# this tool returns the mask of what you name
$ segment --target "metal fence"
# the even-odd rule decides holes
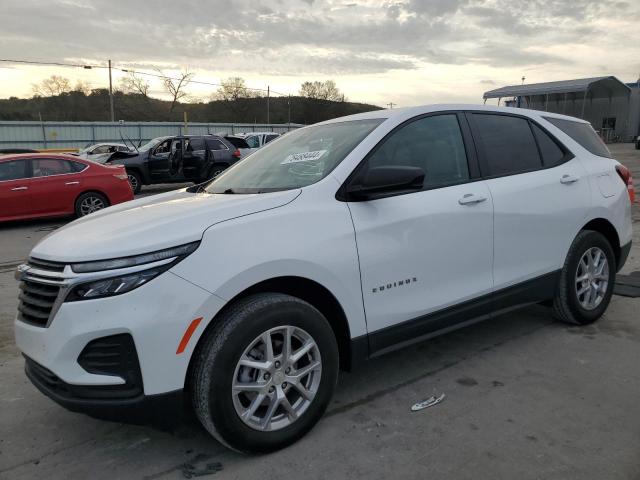
[[[64,149],[69,148],[82,148],[89,144],[103,142],[117,142],[121,143],[123,139],[130,140],[136,144],[145,142],[156,137],[172,135],[193,134],[229,134],[254,131],[283,133],[301,127],[301,124],[263,124],[241,123],[190,123],[186,124],[178,122],[49,122],[25,121],[0,121],[0,148]]]

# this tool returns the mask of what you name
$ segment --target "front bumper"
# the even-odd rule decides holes
[[[136,403],[146,397],[183,390],[190,357],[207,322],[200,322],[185,350],[178,355],[177,348],[186,330],[194,318],[211,319],[223,305],[223,301],[217,297],[168,271],[160,275],[143,286],[124,294],[112,297],[81,301],[61,303],[46,325],[37,326],[17,318],[14,323],[16,344],[26,357],[50,372],[63,384],[73,386],[68,392],[77,392],[76,387],[117,387],[127,383],[126,375],[106,374],[97,370],[88,371],[79,362],[79,357],[88,344],[97,339],[122,334],[129,334],[133,340],[139,364],[142,397],[135,399],[116,399],[115,402]],[[34,381],[39,388],[60,403],[70,408],[77,403],[86,403],[90,398],[83,397],[78,400],[77,395],[60,396],[60,392]]]
[[[186,411],[187,403],[182,389],[162,394],[145,396],[141,390],[131,396],[114,386],[81,386],[69,384],[63,381],[52,372],[25,355],[25,372],[27,376],[37,389],[57,403],[70,411],[87,414],[100,419],[139,424],[158,423],[166,426],[170,426],[180,422]]]

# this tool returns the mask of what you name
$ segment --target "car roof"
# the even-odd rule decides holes
[[[336,118],[319,123],[320,124],[328,124],[354,120],[381,119],[408,119],[418,115],[442,111],[447,111],[451,110],[458,111],[462,110],[469,111],[481,111],[503,113],[518,114],[535,118],[546,117],[560,118],[576,122],[589,123],[579,118],[544,111],[527,109],[515,107],[505,107],[471,104],[432,104],[428,105],[390,109],[377,110]]]
[[[0,161],[4,161],[24,159],[36,159],[40,158],[53,159],[59,159],[75,161],[81,163],[87,163],[87,161],[77,156],[72,155],[63,153],[44,153],[30,153],[12,154],[0,155]]]

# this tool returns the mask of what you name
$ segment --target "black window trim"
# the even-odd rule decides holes
[[[545,127],[535,120],[525,115],[508,112],[477,110],[465,110],[465,116],[470,126],[473,140],[476,147],[481,176],[485,180],[517,175],[539,171],[558,167],[576,157],[573,153]],[[489,169],[485,151],[481,136],[475,123],[472,114],[495,115],[513,117],[523,119],[527,121],[536,145],[541,166],[518,171],[494,175],[486,175]],[[545,165],[541,149],[534,131],[532,127],[532,124],[538,127],[551,138],[564,153],[564,155],[561,161],[552,165]]]
[[[347,193],[347,189],[351,183],[359,174],[361,170],[371,157],[386,141],[390,137],[399,130],[408,125],[414,122],[425,118],[443,115],[455,115],[459,126],[467,159],[467,163],[469,174],[469,179],[463,181],[422,188],[421,190],[396,192],[387,194],[382,194],[373,199],[363,201],[371,201],[403,195],[415,194],[427,191],[439,189],[476,182],[483,179],[481,176],[476,147],[473,141],[470,127],[463,111],[457,110],[442,110],[418,115],[406,120],[395,127],[380,140],[376,144],[363,158],[348,176],[336,193],[335,197],[338,201],[347,202],[359,202],[364,200],[351,198]]]

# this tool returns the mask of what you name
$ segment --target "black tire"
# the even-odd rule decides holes
[[[616,271],[616,261],[612,247],[607,239],[599,232],[588,230],[583,230],[575,238],[568,252],[560,277],[556,293],[553,302],[553,313],[558,320],[575,325],[586,325],[594,322],[601,317],[608,307],[612,296]],[[608,281],[606,290],[600,303],[594,309],[586,309],[580,303],[576,289],[576,277],[579,263],[586,252],[593,247],[597,247],[605,254],[608,264]]]
[[[200,421],[210,434],[231,449],[245,453],[266,453],[288,446],[306,434],[322,416],[333,394],[337,380],[339,363],[337,343],[330,325],[321,313],[311,305],[295,297],[277,293],[261,293],[242,299],[228,308],[216,319],[213,328],[208,331],[195,352],[190,384],[194,409]],[[243,353],[257,337],[275,327],[288,325],[302,329],[310,335],[318,347],[321,358],[321,370],[318,390],[305,411],[289,425],[275,431],[262,431],[252,428],[241,419],[234,406],[231,387],[238,362]]]
[[[75,213],[78,218],[80,218],[109,206],[109,201],[105,196],[97,192],[87,192],[82,194],[76,199],[75,206]],[[89,207],[93,205],[93,209]]]
[[[136,172],[132,170],[127,170],[127,175],[134,194],[135,194],[139,193],[142,187],[142,183],[141,176]]]

